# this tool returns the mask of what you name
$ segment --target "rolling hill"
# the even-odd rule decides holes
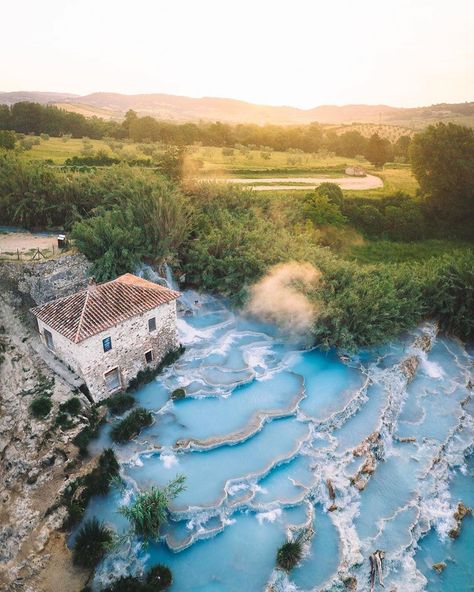
[[[147,115],[160,119],[180,122],[201,120],[220,121],[232,123],[279,124],[284,125],[317,122],[324,124],[369,123],[397,125],[405,127],[418,128],[436,121],[454,121],[468,125],[474,126],[474,102],[454,104],[442,104],[416,108],[400,108],[383,105],[325,105],[306,110],[288,106],[278,106],[258,105],[234,99],[206,97],[196,98],[165,94],[141,94],[133,95],[99,92],[81,96],[68,93],[38,92],[19,91],[19,92],[0,92],[0,104],[11,104],[21,101],[30,101],[54,105],[89,116],[120,120],[130,108],[142,116]]]

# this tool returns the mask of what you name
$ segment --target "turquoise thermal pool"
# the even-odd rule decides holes
[[[219,299],[185,292],[179,320],[180,339],[187,349],[182,357],[154,381],[136,392],[137,404],[152,410],[155,422],[128,445],[113,446],[120,461],[125,488],[91,500],[85,519],[95,515],[123,533],[128,524],[115,510],[132,499],[138,489],[164,485],[179,473],[187,476],[187,489],[173,501],[171,522],[163,530],[163,540],[144,549],[136,540],[114,549],[98,567],[93,586],[97,590],[120,574],[139,574],[158,562],[168,565],[174,574],[173,592],[259,592],[271,584],[274,591],[342,591],[357,581],[355,590],[370,591],[370,553],[384,551],[383,573],[385,589],[401,592],[467,592],[473,585],[474,519],[465,517],[459,538],[454,540],[448,534],[455,524],[453,515],[459,502],[474,507],[473,410],[468,383],[472,379],[473,355],[459,342],[437,335],[433,325],[426,324],[386,346],[341,359],[333,352],[306,350],[284,340],[273,328],[235,314]],[[289,575],[275,568],[276,550],[288,537],[306,532],[303,560]],[[94,452],[112,445],[107,425],[92,446]],[[185,387],[187,398],[171,402],[171,390]],[[440,574],[431,567],[440,561],[447,565]],[[415,360],[408,372],[405,360]]]

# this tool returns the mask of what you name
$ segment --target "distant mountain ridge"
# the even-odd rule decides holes
[[[454,104],[442,104],[416,108],[400,108],[383,105],[366,105],[360,104],[339,106],[325,105],[309,109],[304,109],[288,106],[277,106],[259,105],[235,99],[206,97],[198,98],[157,93],[129,95],[117,93],[98,92],[82,96],[69,93],[37,92],[20,91],[16,92],[0,92],[0,104],[13,104],[20,101],[30,101],[46,104],[54,104],[68,110],[110,119],[121,119],[129,109],[133,109],[141,116],[147,115],[160,119],[181,122],[202,120],[219,121],[231,123],[279,124],[284,125],[317,122],[325,124],[336,124],[357,122],[366,123],[395,123],[409,125],[419,119],[426,120],[438,120],[462,118],[471,118],[474,126],[474,102]]]
[[[79,96],[71,93],[44,92],[30,91],[15,91],[13,92],[0,92],[0,103],[3,104],[11,105],[18,102],[25,101],[36,102],[42,104],[54,103],[69,100]]]

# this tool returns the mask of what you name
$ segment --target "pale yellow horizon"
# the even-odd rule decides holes
[[[127,94],[161,93],[195,97],[233,98],[253,103],[308,108],[326,104],[382,104],[405,107],[474,100],[474,3],[466,0],[453,0],[449,3],[438,0],[398,0],[394,2],[379,0],[335,0],[324,2],[317,0],[226,0],[175,0],[168,2],[161,0],[81,0],[18,0],[2,7],[3,27],[0,45],[2,59],[0,91],[43,91],[72,93],[82,95],[94,92],[117,92]]]

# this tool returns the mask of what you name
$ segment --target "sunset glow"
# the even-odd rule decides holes
[[[257,1],[175,0],[137,0],[133,3],[122,0],[45,0],[20,0],[3,5],[3,28],[0,44],[2,59],[1,91],[28,90],[60,91],[82,94],[99,91],[130,93],[156,92],[194,96],[232,97],[258,103],[311,107],[322,104],[381,103],[399,106],[410,106],[469,100],[474,96],[474,45],[472,33],[474,21],[474,4],[468,0],[455,0],[449,4],[439,0],[400,0],[396,2],[336,0]]]

